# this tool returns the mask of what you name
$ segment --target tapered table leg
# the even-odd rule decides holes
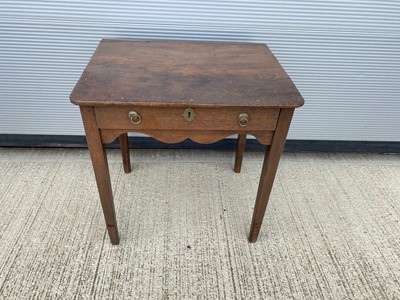
[[[273,184],[280,158],[282,153],[292,117],[293,115],[294,109],[281,109],[276,129],[271,144],[266,151],[263,165],[260,179],[258,191],[254,208],[253,216],[249,236],[249,242],[256,242],[259,233],[266,209]]]
[[[120,146],[123,162],[124,171],[125,173],[129,173],[131,172],[131,168],[129,151],[128,134],[126,133],[119,135]]]
[[[105,147],[101,140],[100,132],[97,126],[94,109],[93,107],[85,106],[81,106],[80,108],[86,135],[87,142],[92,162],[100,198],[106,225],[111,242],[111,243],[115,245],[119,243],[119,238],[116,218],[111,184],[107,159]]]
[[[235,161],[234,168],[234,172],[239,173],[240,173],[241,169],[244,152],[245,148],[246,140],[246,134],[238,134],[237,142],[236,147]]]

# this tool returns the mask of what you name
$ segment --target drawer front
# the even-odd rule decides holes
[[[278,108],[231,107],[205,108],[187,107],[194,110],[184,113],[186,108],[176,107],[152,107],[134,106],[130,107],[126,106],[118,106],[114,107],[95,107],[97,123],[100,129],[123,129],[135,131],[136,130],[230,130],[234,131],[271,130],[275,129],[279,112]],[[140,122],[134,125],[129,116],[129,112],[135,112],[140,116],[133,119]],[[239,125],[239,116],[246,118],[246,113],[248,122],[246,126]],[[193,111],[195,115],[193,119],[189,121],[193,115]],[[246,120],[241,124],[246,123]]]

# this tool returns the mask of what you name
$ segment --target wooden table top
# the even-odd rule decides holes
[[[197,107],[234,106],[275,107],[298,107],[303,105],[304,101],[298,90],[277,60],[266,45],[250,43],[200,42],[150,41],[102,40],[99,45],[70,96],[71,102],[78,105],[91,105],[95,106],[112,105],[192,106]]]

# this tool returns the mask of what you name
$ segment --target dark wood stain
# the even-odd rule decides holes
[[[234,170],[234,172],[239,173],[240,173],[241,169],[244,152],[245,148],[246,140],[246,134],[238,134],[237,141],[235,157]]]
[[[276,126],[277,120],[279,113],[279,109],[275,108],[234,107],[219,107],[215,108],[203,107],[194,109],[196,116],[192,122],[188,123],[183,117],[184,108],[174,107],[160,107],[115,106],[111,107],[95,107],[97,123],[100,129],[126,129],[129,131],[135,131],[143,129],[180,130],[235,130],[239,132],[244,131],[248,132],[252,130],[274,130]],[[136,111],[142,118],[140,124],[133,125],[128,117],[128,113],[132,110]],[[239,115],[244,112],[250,115],[249,124],[245,127],[240,127],[237,120]]]
[[[73,103],[79,105],[159,105],[238,106],[299,107],[305,102],[291,80],[267,46],[263,44],[245,43],[199,42],[176,42],[154,41],[150,42],[114,40],[102,40],[72,93],[70,98]]]
[[[260,142],[269,145],[266,152],[249,236],[249,242],[256,242],[267,206],[275,176],[292,117],[295,108],[303,105],[304,101],[297,89],[266,45],[245,43],[179,42],[150,42],[102,40],[71,95],[71,101],[80,106],[83,121],[107,228],[112,244],[119,244],[119,238],[107,159],[104,145],[119,137],[125,173],[131,172],[127,132],[141,132],[167,143],[176,143],[189,138],[199,143],[213,143],[229,135],[238,134],[234,171],[240,173],[247,134],[254,135]],[[185,108],[193,108],[196,115],[194,119],[186,120],[183,114]],[[128,116],[129,111],[134,111],[142,117],[139,123],[133,124]],[[246,113],[248,124],[239,124],[238,117]]]

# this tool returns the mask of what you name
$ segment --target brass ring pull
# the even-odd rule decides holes
[[[140,123],[142,119],[140,115],[135,111],[130,111],[128,114],[128,116],[131,122],[136,125]]]
[[[241,127],[246,127],[248,125],[249,121],[249,115],[246,113],[243,113],[239,114],[238,118],[238,122]]]

